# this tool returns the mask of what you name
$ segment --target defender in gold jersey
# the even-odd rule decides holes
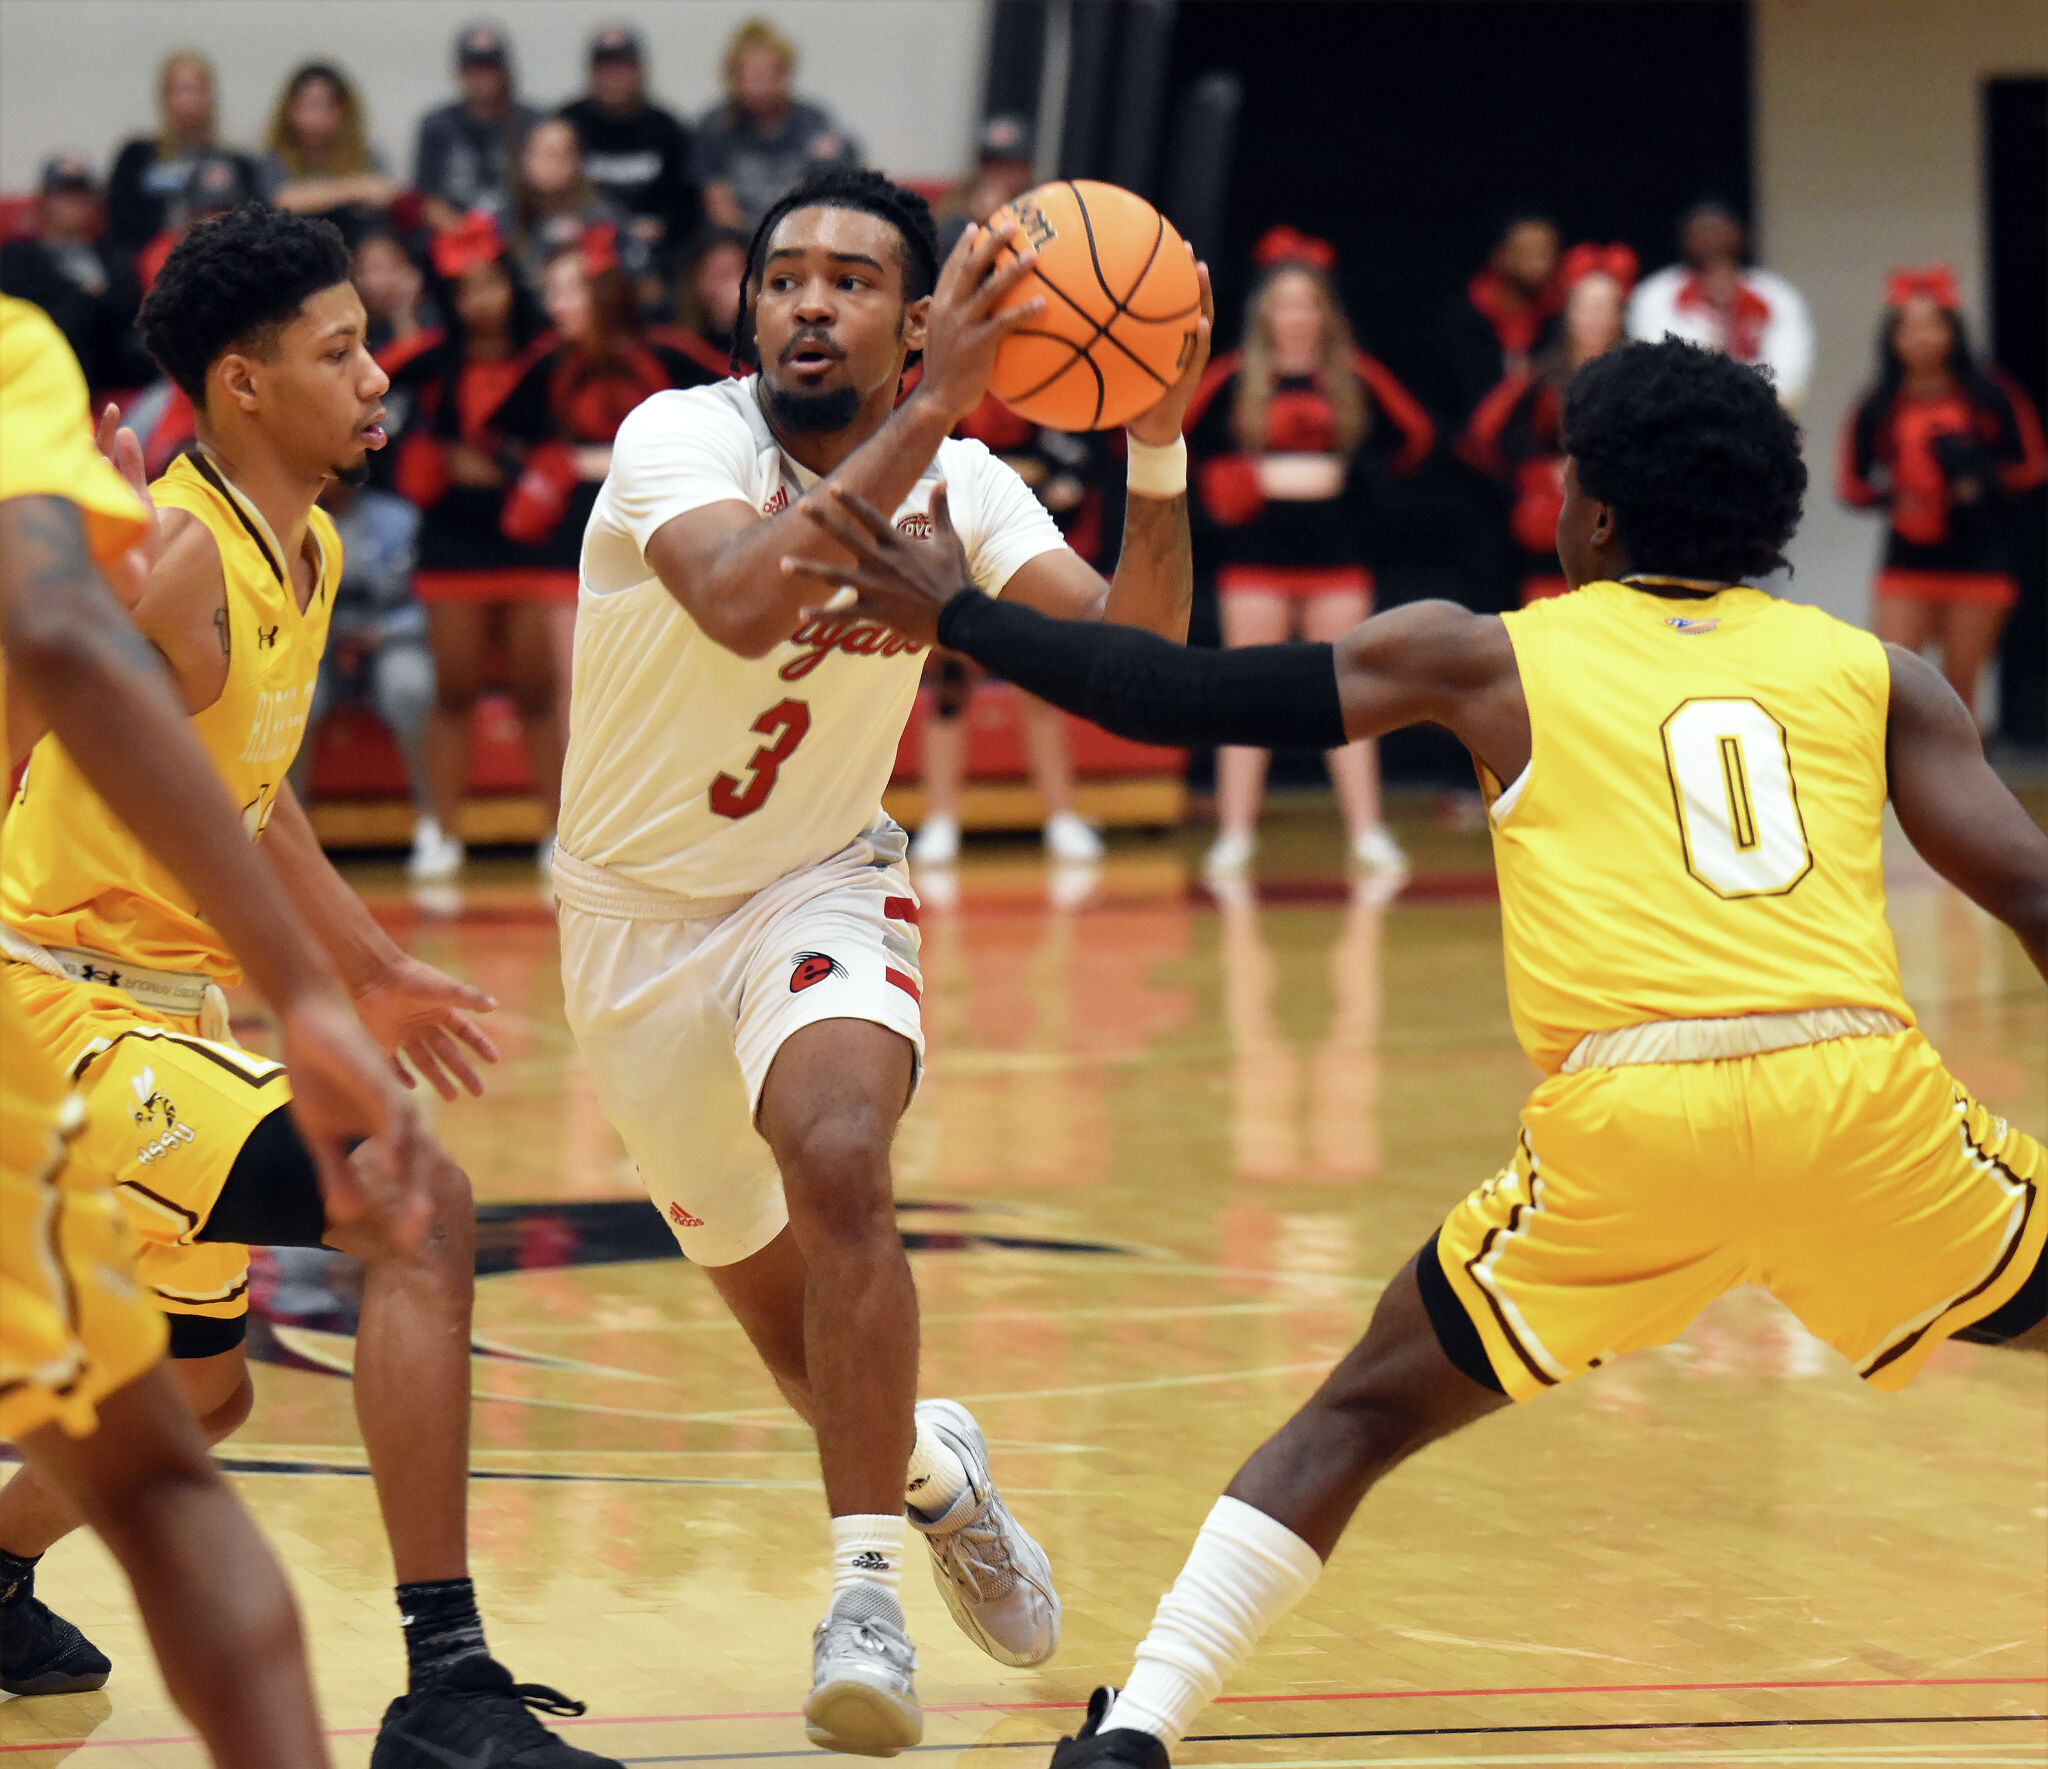
[[[1308,1589],[1366,1491],[1404,1457],[1482,1415],[1678,1334],[1709,1300],[1745,1281],[1767,1287],[1879,1389],[1902,1387],[1945,1337],[2048,1350],[2048,1152],[1954,1082],[1912,1022],[1886,920],[1879,844],[1886,801],[1935,870],[2009,926],[2048,976],[2048,840],[1986,764],[1973,719],[1930,665],[1825,616],[1745,586],[1780,565],[1806,486],[1797,433],[1763,376],[1733,361],[1669,340],[1627,346],[1582,368],[1567,394],[1560,555],[1576,593],[1495,619],[1428,602],[1369,619],[1337,644],[1189,654],[1140,633],[1056,622],[972,592],[951,531],[916,544],[852,498],[820,523],[859,559],[857,569],[792,557],[784,569],[861,591],[854,613],[966,653],[1027,690],[1141,740],[1328,748],[1426,719],[1449,728],[1475,756],[1491,802],[1511,1009],[1519,1038],[1545,1076],[1525,1106],[1513,1161],[1460,1204],[1386,1289],[1364,1340],[1231,1482],[1159,1612],[1124,1691],[1100,1691],[1081,1735],[1054,1752],[1058,1769],[1114,1762],[1154,1769],[1272,1620]]]
[[[133,1276],[133,1243],[107,1174],[81,1157],[82,1103],[35,1044],[10,965],[0,969],[0,1425],[33,1469],[91,1520],[132,1580],[171,1692],[224,1769],[323,1769],[327,1762],[293,1606],[279,1569],[218,1472],[162,1358],[164,1322]],[[336,976],[251,848],[152,656],[105,587],[102,572],[127,586],[146,569],[151,526],[145,504],[92,446],[83,378],[54,324],[29,304],[0,296],[0,636],[10,734],[46,721],[76,752],[81,770],[247,958],[252,979],[278,1011],[300,1097],[297,1108],[339,1216],[372,1208],[396,1218],[404,1196],[365,1198],[342,1165],[347,1145],[368,1135],[393,1136],[400,1181],[410,1177],[411,1111],[343,995]],[[94,1689],[106,1680],[108,1661],[35,1597],[35,1554],[0,1552],[0,1687],[18,1695]],[[219,1602],[219,1581],[236,1586],[236,1602]]]
[[[228,1036],[221,992],[239,970],[212,917],[125,829],[54,739],[32,754],[0,861],[0,951],[37,1043],[81,1092],[86,1108],[77,1157],[112,1174],[141,1251],[139,1272],[170,1319],[170,1359],[208,1439],[218,1442],[246,1419],[252,1394],[244,1353],[248,1244],[340,1247],[366,1265],[355,1374],[358,1413],[396,1564],[413,1691],[393,1704],[373,1759],[378,1769],[439,1769],[437,1750],[486,1748],[545,1769],[607,1769],[607,1760],[571,1750],[538,1725],[526,1696],[576,1706],[539,1686],[518,1686],[488,1654],[466,1567],[467,1443],[474,1220],[466,1177],[429,1143],[421,1163],[427,1233],[407,1239],[383,1219],[343,1220],[329,1207],[312,1153],[294,1123],[286,1071],[238,1048]],[[370,1033],[448,1093],[481,1087],[464,1049],[492,1060],[496,1049],[468,1016],[490,999],[401,953],[328,864],[284,781],[304,727],[340,564],[338,541],[314,500],[329,477],[358,474],[381,436],[383,376],[363,345],[364,316],[339,235],[325,224],[253,207],[193,230],[167,260],[141,314],[145,343],[195,405],[199,451],[160,481],[162,549],[132,615],[168,664],[197,738],[279,881],[323,940]],[[0,1555],[36,1556],[79,1520],[63,1496],[30,1467],[0,1491]],[[390,1158],[375,1142],[355,1159],[373,1171]]]

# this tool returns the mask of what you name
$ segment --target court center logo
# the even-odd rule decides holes
[[[845,979],[849,974],[844,966],[828,955],[814,952],[801,952],[795,956],[789,988],[792,995],[830,978]]]

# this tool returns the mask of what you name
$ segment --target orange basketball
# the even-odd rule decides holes
[[[1013,220],[1039,260],[1003,305],[1011,307],[1039,294],[1047,301],[1046,312],[1006,339],[999,351],[990,390],[1019,415],[1048,428],[1076,432],[1118,426],[1153,405],[1176,379],[1195,348],[1201,299],[1193,254],[1177,232],[1148,201],[1120,187],[1087,180],[1063,180],[1033,189],[997,212],[991,223]]]

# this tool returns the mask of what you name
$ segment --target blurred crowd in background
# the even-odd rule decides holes
[[[421,880],[455,875],[478,695],[501,686],[517,711],[535,793],[550,810],[560,787],[579,540],[620,420],[648,394],[730,374],[750,230],[776,198],[816,163],[862,161],[859,139],[797,90],[798,47],[766,20],[752,20],[723,45],[723,101],[691,120],[657,102],[641,38],[625,23],[592,36],[582,92],[552,110],[528,102],[508,34],[478,23],[455,40],[451,100],[420,119],[404,167],[367,139],[365,101],[342,66],[310,60],[287,77],[260,146],[219,140],[215,75],[204,54],[176,52],[160,66],[154,116],[105,170],[60,153],[0,253],[0,288],[43,305],[72,342],[97,396],[119,402],[157,472],[193,440],[191,409],[141,352],[132,323],[142,295],[177,239],[209,216],[253,200],[331,219],[349,241],[376,351],[391,377],[391,442],[367,487],[331,493],[348,565],[316,713],[355,698],[390,726],[407,760],[417,807],[411,870]],[[1493,610],[1565,589],[1551,537],[1562,495],[1561,397],[1574,369],[1630,337],[1683,336],[1765,367],[1796,414],[1813,368],[1814,329],[1798,289],[1751,260],[1741,215],[1708,197],[1674,220],[1674,262],[1646,273],[1628,245],[1568,241],[1542,212],[1503,210],[1490,254],[1444,302],[1430,358],[1392,369],[1352,334],[1330,245],[1290,224],[1264,234],[1245,312],[1220,316],[1217,356],[1188,420],[1203,637],[1229,645],[1336,636],[1372,610],[1379,541],[1405,482],[1425,472],[1450,502],[1441,540],[1458,596]],[[1937,650],[1950,679],[1972,707],[2015,591],[2013,502],[2048,475],[2040,422],[2024,394],[1971,347],[1953,272],[1931,264],[1901,269],[1871,295],[1875,344],[1869,387],[1842,425],[1831,493],[1883,520],[1871,622],[1882,637]],[[1121,521],[1121,438],[1039,432],[990,400],[964,426],[1022,472],[1083,556],[1109,570]],[[958,853],[969,673],[941,657],[924,738],[927,811],[914,853],[930,869]],[[1030,121],[996,115],[982,125],[974,165],[934,198],[946,244],[1034,184],[1039,157]],[[1092,859],[1100,839],[1076,814],[1060,719],[1028,705],[1022,720],[1056,858]],[[1362,743],[1328,758],[1356,865],[1398,874],[1405,859],[1381,818],[1377,757]],[[1228,749],[1217,758],[1213,878],[1243,871],[1253,853],[1266,758]]]

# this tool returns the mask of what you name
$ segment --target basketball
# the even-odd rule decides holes
[[[1007,308],[1043,295],[1047,311],[1002,343],[990,387],[998,399],[1032,423],[1067,432],[1115,427],[1152,406],[1174,382],[1195,348],[1201,299],[1193,253],[1171,224],[1145,199],[1117,186],[1086,180],[1061,180],[1031,190],[996,212],[990,224],[1013,220],[1038,258],[1034,269],[1004,301]]]

